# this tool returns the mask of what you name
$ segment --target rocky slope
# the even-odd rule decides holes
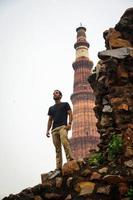
[[[105,31],[103,35],[105,42],[106,50],[98,53],[100,60],[91,75],[88,79],[94,91],[96,97],[94,110],[97,118],[97,128],[100,135],[100,139],[99,150],[90,153],[89,158],[85,158],[80,160],[73,160],[63,165],[62,173],[51,179],[53,172],[41,175],[42,183],[32,188],[28,188],[16,195],[10,195],[2,200],[49,200],[47,199],[56,200],[54,199],[61,200],[129,200],[133,199],[133,8],[131,8],[126,10],[120,20],[115,27]]]

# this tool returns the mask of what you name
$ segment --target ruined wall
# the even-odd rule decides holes
[[[107,50],[98,53],[98,57],[101,59],[97,65],[93,73],[89,78],[89,81],[95,92],[96,100],[95,104],[96,104],[95,108],[94,108],[96,116],[98,120],[97,125],[98,132],[99,132],[101,137],[99,147],[104,154],[104,158],[108,160],[116,159],[118,163],[127,166],[129,165],[133,167],[133,8],[127,10],[121,18],[119,23],[114,27],[116,28],[111,28],[103,33]],[[117,143],[116,147],[120,149],[113,150],[111,146],[115,145]]]

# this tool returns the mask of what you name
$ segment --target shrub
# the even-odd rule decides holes
[[[123,144],[122,139],[123,138],[119,135],[113,135],[110,142],[109,141],[108,150],[108,155],[110,160],[111,158],[111,160],[115,158],[115,156],[116,158],[118,154],[121,153]]]
[[[127,198],[128,196],[130,200],[132,200],[133,198],[133,188],[131,186],[128,190],[127,194]]]
[[[99,152],[100,153],[95,153],[90,156],[89,161],[89,165],[94,165],[98,166],[103,163],[104,160],[103,155],[103,154]]]

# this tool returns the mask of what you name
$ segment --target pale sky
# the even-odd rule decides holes
[[[62,101],[68,101],[71,105],[70,96],[73,90],[73,74],[72,64],[75,60],[75,50],[73,46],[76,41],[76,28],[82,23],[87,29],[86,33],[88,42],[90,43],[89,54],[90,59],[96,64],[98,59],[96,53],[105,49],[104,45],[103,34],[105,30],[115,26],[126,9],[133,6],[132,0],[80,0],[0,0],[0,111],[0,133],[1,137],[0,144],[0,198],[11,193],[17,193],[27,187],[33,187],[41,182],[40,174],[48,172],[55,169],[55,153],[51,138],[49,139],[45,137],[48,116],[47,115],[48,108],[54,104],[52,94],[54,89],[58,89],[62,91],[63,95]]]

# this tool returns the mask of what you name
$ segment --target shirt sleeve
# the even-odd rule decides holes
[[[66,102],[66,108],[67,112],[69,110],[71,110],[71,108],[69,104],[69,103]]]
[[[51,106],[48,111],[48,115],[51,116],[52,116]]]

